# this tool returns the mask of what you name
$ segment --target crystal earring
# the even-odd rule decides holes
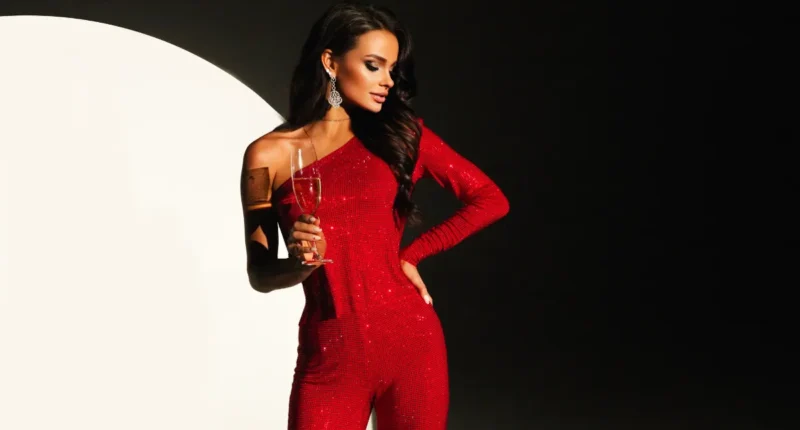
[[[335,84],[337,79],[329,72],[328,72],[331,81],[330,90],[327,99],[330,105],[334,108],[336,108],[340,106],[342,102],[342,98],[340,94],[337,90]]]

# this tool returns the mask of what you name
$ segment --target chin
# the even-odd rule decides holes
[[[381,111],[384,105],[375,101],[371,97],[356,103],[357,106],[361,109],[368,112],[377,113]]]
[[[364,106],[363,107],[364,109],[371,112],[376,113],[380,112],[382,109],[383,105],[379,103],[375,102],[371,102]]]

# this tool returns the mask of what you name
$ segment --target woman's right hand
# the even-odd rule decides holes
[[[294,224],[289,233],[287,243],[287,247],[290,255],[302,262],[312,260],[314,256],[312,249],[312,241],[316,241],[316,248],[320,256],[324,258],[326,247],[326,243],[324,233],[320,227],[320,220],[307,214],[302,214]],[[321,263],[315,263],[308,267],[315,267],[321,265]]]

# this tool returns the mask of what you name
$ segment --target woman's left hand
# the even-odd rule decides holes
[[[400,260],[401,266],[403,271],[408,278],[417,289],[424,300],[427,304],[432,305],[433,301],[416,267],[410,263],[404,260]]]

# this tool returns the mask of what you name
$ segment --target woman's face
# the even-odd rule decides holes
[[[394,84],[390,74],[397,61],[399,46],[397,38],[390,32],[385,30],[374,30],[361,35],[357,40],[355,47],[339,58],[331,58],[328,50],[323,55],[323,65],[335,75],[337,89],[346,103],[373,112],[379,112],[390,90]]]

